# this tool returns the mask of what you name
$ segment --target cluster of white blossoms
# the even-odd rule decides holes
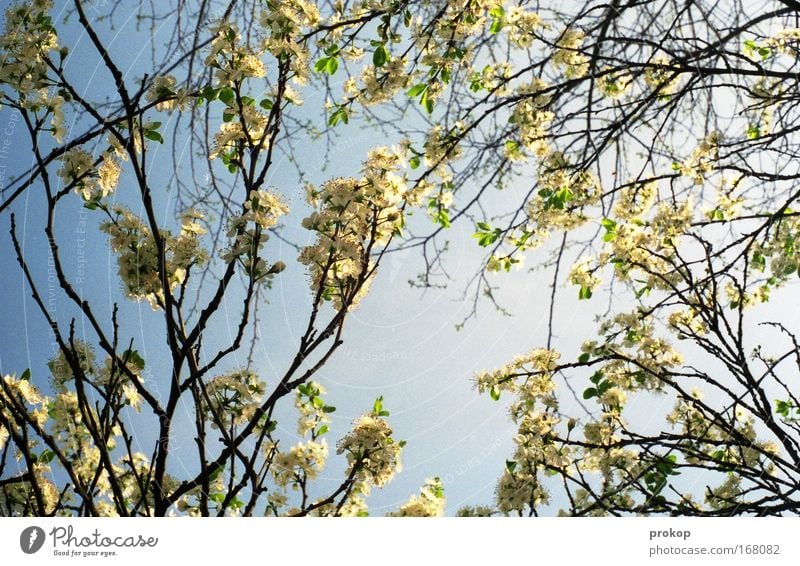
[[[523,514],[526,507],[534,508],[547,504],[550,500],[550,494],[541,481],[540,474],[534,468],[518,472],[505,470],[498,482],[495,492],[498,510],[505,515],[514,513]]]
[[[283,488],[290,487],[294,490],[299,490],[306,481],[314,480],[324,468],[328,455],[328,444],[323,440],[310,440],[298,442],[287,451],[277,453],[273,460],[271,470],[277,485]]]
[[[113,151],[105,152],[102,157],[99,166],[95,167],[95,161],[91,154],[81,148],[73,148],[64,153],[61,158],[61,167],[56,172],[65,184],[74,184],[75,190],[85,201],[97,201],[110,195],[118,185],[122,166]]]
[[[34,122],[43,124],[49,115],[49,128],[43,128],[45,132],[49,130],[57,143],[62,143],[67,133],[64,122],[64,99],[56,89],[57,81],[48,76],[49,68],[47,61],[52,59],[57,52],[62,58],[67,56],[67,48],[59,49],[57,36],[48,12],[52,7],[51,0],[33,0],[12,5],[5,12],[5,25],[3,33],[0,37],[0,86],[6,84],[18,95],[17,104],[34,115]],[[0,97],[4,94],[10,100],[15,101],[11,94],[0,90]]]
[[[406,69],[408,61],[403,57],[397,57],[388,60],[384,65],[378,68],[372,65],[365,66],[359,80],[352,77],[344,84],[345,92],[358,102],[364,106],[373,106],[390,100],[399,92],[409,86],[411,78]],[[428,86],[428,95],[432,101],[440,91],[440,83],[434,83],[434,86]]]
[[[559,439],[558,426],[561,422],[553,377],[553,373],[558,370],[559,353],[548,349],[538,348],[517,357],[510,363],[491,372],[483,371],[476,376],[478,392],[489,392],[492,398],[499,399],[502,391],[513,394],[510,414],[518,429],[514,437],[515,449],[512,459],[508,461],[496,489],[496,499],[498,510],[504,514],[518,513],[523,515],[525,508],[532,509],[549,502],[549,494],[542,481],[545,474],[555,471],[568,475],[573,464],[573,449]]]
[[[0,63],[0,83],[10,84],[21,94],[45,88],[50,84],[46,60],[50,55],[58,50],[58,40],[48,12],[52,9],[52,0],[34,0],[29,2],[18,3],[5,10],[5,26],[0,39],[0,50],[4,54]]]
[[[525,156],[521,149],[527,150],[540,159],[544,159],[550,152],[548,140],[550,126],[554,117],[554,113],[546,109],[550,101],[550,96],[544,92],[548,87],[547,83],[539,79],[535,79],[534,81],[517,89],[515,95],[520,97],[520,101],[515,105],[508,122],[513,125],[517,139],[505,144],[505,156],[512,161],[524,160]]]
[[[250,47],[242,44],[242,37],[236,25],[223,20],[211,28],[214,38],[211,44],[210,51],[205,60],[205,65],[215,70],[216,87],[229,87],[248,78],[260,78],[265,76],[266,72],[262,59],[263,51],[255,51]]]
[[[399,172],[405,162],[405,152],[400,148],[379,147],[370,151],[362,169],[363,178],[337,178],[327,181],[319,188],[312,185],[307,186],[307,200],[316,210],[303,220],[303,228],[316,233],[316,242],[302,250],[298,259],[309,268],[312,292],[332,301],[337,311],[346,306],[352,309],[366,293],[373,265],[369,254],[384,246],[402,229],[404,223],[403,206],[411,200],[420,201],[419,190],[410,188],[407,179]]]
[[[111,249],[117,254],[118,273],[123,283],[127,295],[135,300],[147,300],[154,309],[164,308],[164,294],[159,270],[158,249],[151,231],[143,221],[123,206],[114,206],[112,219],[100,225],[100,229],[110,236]],[[166,280],[171,291],[184,281],[189,269],[195,266],[202,266],[207,260],[207,253],[200,240],[204,230],[197,221],[199,213],[191,209],[181,216],[181,232],[176,237],[168,230],[160,230],[164,248]]]
[[[329,414],[336,410],[323,401],[325,390],[319,383],[311,381],[298,386],[294,403],[298,411],[297,429],[302,439],[285,451],[280,450],[280,442],[274,440],[271,434],[273,427],[267,429],[269,440],[263,450],[276,486],[268,496],[270,511],[274,515],[355,516],[368,516],[366,498],[374,487],[384,487],[401,469],[400,454],[405,443],[395,441],[390,427],[384,418],[389,413],[383,410],[382,398],[376,400],[373,410],[355,420],[349,433],[337,442],[337,454],[345,454],[348,464],[342,489],[342,498],[337,502],[335,496],[308,501],[310,482],[318,478],[325,467],[329,452],[328,445],[322,437],[328,432]],[[427,483],[418,499],[412,498],[401,510],[408,514],[441,514],[444,504],[442,488],[438,478]],[[298,501],[288,490],[301,493],[302,501]]]
[[[260,16],[260,23],[267,36],[264,42],[264,48],[278,59],[288,61],[293,80],[298,84],[305,84],[309,77],[310,61],[310,55],[306,42],[302,40],[302,34],[307,30],[318,26],[321,22],[321,18],[318,8],[314,3],[303,0],[268,0],[265,7]]]
[[[509,42],[513,45],[520,48],[529,48],[535,38],[536,31],[545,27],[545,25],[538,13],[526,10],[520,6],[511,6],[505,15],[505,24],[503,28],[507,34]]]
[[[749,268],[752,272],[768,273],[772,276],[760,288],[753,291],[763,299],[768,298],[769,288],[779,286],[796,277],[800,267],[800,219],[794,215],[785,215],[776,219],[770,228],[770,237],[757,239],[752,244]]]
[[[655,55],[647,61],[644,73],[644,79],[646,86],[655,92],[661,97],[668,97],[675,92],[679,84],[678,73],[672,66],[672,62],[668,57]]]
[[[650,212],[658,196],[658,187],[655,181],[640,183],[631,183],[624,187],[619,193],[615,202],[613,211],[616,218],[624,220],[629,220],[638,219],[646,215]]]
[[[606,337],[602,349],[622,354],[632,362],[620,367],[619,360],[614,360],[602,369],[606,378],[617,386],[629,391],[642,389],[659,390],[663,388],[665,372],[682,364],[683,356],[664,338],[656,335],[654,316],[637,310],[629,313],[620,313],[600,325],[599,334]]]
[[[681,276],[679,269],[672,260],[682,237],[688,234],[696,211],[691,197],[679,202],[659,202],[653,213],[651,201],[656,190],[654,186],[648,183],[640,186],[638,192],[634,188],[624,191],[615,209],[619,223],[611,219],[603,219],[605,249],[598,258],[598,265],[613,264],[616,275],[625,281],[643,281],[645,290],[668,289],[680,282]],[[630,204],[626,213],[622,211],[626,202]],[[651,212],[649,219],[646,215]]]
[[[323,402],[322,397],[326,392],[324,387],[319,383],[312,381],[298,389],[295,398],[295,406],[298,411],[297,431],[299,435],[304,437],[311,433],[315,438],[324,434],[327,430],[327,426],[330,421],[329,413],[333,411],[333,407],[328,406]]]
[[[737,404],[724,410],[722,418],[713,411],[708,411],[702,402],[702,393],[694,392],[691,397],[682,397],[678,399],[671,413],[667,414],[667,420],[680,435],[690,439],[692,450],[685,455],[688,464],[707,465],[710,460],[723,467],[735,467],[757,468],[761,467],[765,455],[775,455],[781,452],[777,444],[770,440],[759,440],[753,416],[744,408]],[[773,470],[775,465],[768,461],[765,470],[770,474]],[[731,499],[726,504],[731,505]]]
[[[203,412],[213,428],[218,428],[222,427],[228,430],[233,426],[243,425],[251,421],[261,403],[266,389],[266,385],[255,372],[245,369],[239,369],[214,377],[202,386],[201,405]]]
[[[796,56],[798,52],[798,42],[800,42],[800,28],[787,28],[781,30],[764,40],[763,46],[770,48],[781,54]],[[758,59],[763,59],[763,56],[759,55]]]
[[[602,283],[602,279],[596,274],[598,267],[596,264],[596,259],[591,257],[584,257],[577,261],[571,268],[568,278],[571,284],[575,285],[581,288],[581,298],[589,298],[594,290]]]
[[[239,107],[234,98],[222,113],[231,117],[233,121],[221,123],[220,129],[214,136],[214,145],[212,150],[209,154],[209,159],[213,160],[222,155],[226,155],[229,160],[236,160],[241,162],[243,148],[251,149],[267,147],[269,140],[269,134],[267,127],[269,120],[268,116],[249,103]]]
[[[740,216],[745,200],[741,195],[737,196],[732,193],[735,186],[731,188],[726,187],[726,180],[723,179],[715,201],[715,206],[706,211],[706,216],[713,220],[724,221],[735,219]]]
[[[580,78],[585,76],[589,69],[588,58],[581,50],[585,38],[585,34],[582,30],[571,28],[566,28],[562,33],[556,44],[557,48],[553,56],[553,64],[558,68],[562,70],[567,78]]]
[[[501,391],[505,391],[532,399],[545,396],[553,390],[554,386],[551,380],[551,373],[556,369],[560,354],[554,351],[542,348],[537,348],[525,354],[516,356],[510,363],[492,371],[480,371],[476,377],[476,385],[479,393],[489,392],[494,397],[499,397]],[[518,378],[524,378],[521,384]]]
[[[600,75],[596,80],[596,87],[602,95],[613,100],[621,98],[630,91],[630,87],[634,82],[634,78],[632,74],[624,70],[606,68],[601,71]]]
[[[688,158],[675,166],[681,175],[688,177],[693,180],[695,185],[702,185],[706,177],[715,170],[719,157],[719,152],[720,134],[715,132],[710,134],[705,139],[701,140]]]
[[[541,165],[538,181],[538,194],[527,203],[527,213],[531,222],[544,229],[573,229],[587,222],[589,218],[584,209],[600,201],[601,187],[595,175],[587,171],[574,171],[561,152],[552,152]]]
[[[29,111],[37,116],[37,120],[41,120],[43,115],[50,116],[50,126],[49,130],[57,143],[62,143],[67,132],[65,124],[64,107],[64,98],[54,89],[43,88],[36,90],[32,90],[20,95],[20,103],[23,108]]]
[[[13,448],[13,453],[17,461],[23,460],[23,449],[30,455],[45,450],[46,446],[40,445],[39,441],[30,437],[29,431],[23,429],[28,424],[20,424],[15,418],[10,407],[24,407],[39,428],[44,429],[49,417],[48,412],[49,399],[43,396],[30,381],[30,375],[26,374],[20,378],[10,375],[2,376],[0,384],[0,413],[11,428],[10,430],[0,423],[0,452]],[[35,476],[34,483],[27,479],[5,485],[1,496],[6,509],[11,510],[16,506],[23,508],[29,505],[29,501],[34,498],[32,485],[36,484],[44,512],[52,512],[61,498],[58,489],[53,482],[48,460],[34,462],[28,471]],[[13,446],[5,446],[9,439],[13,439]],[[24,447],[17,444],[24,443]]]
[[[60,492],[54,484],[50,462],[57,459],[59,465],[67,467],[74,481],[80,483],[72,490],[91,494],[93,506],[100,515],[111,516],[117,514],[113,499],[110,473],[125,497],[131,496],[140,489],[149,468],[146,457],[136,452],[132,457],[138,464],[138,475],[131,473],[132,460],[126,452],[118,460],[102,463],[99,448],[89,426],[97,427],[101,417],[92,405],[80,403],[76,393],[67,388],[67,383],[73,379],[72,370],[65,354],[61,351],[48,363],[53,377],[54,396],[46,397],[31,383],[29,371],[20,378],[4,376],[0,385],[0,412],[5,412],[12,399],[16,407],[23,406],[34,424],[45,433],[38,437],[50,439],[46,444],[18,430],[8,431],[0,424],[0,451],[11,436],[14,440],[18,459],[22,457],[22,449],[35,456],[35,461],[30,471],[35,477],[36,488],[28,481],[18,482],[3,491],[2,497],[4,505],[25,507],[41,496],[43,512],[50,513],[60,504],[70,503],[73,491]],[[119,367],[108,360],[103,368],[95,366],[93,353],[87,344],[75,340],[72,357],[79,366],[84,379],[97,386],[104,386],[109,395],[119,395],[124,388],[125,378]],[[111,423],[103,432],[103,450],[112,455],[122,434],[119,425]],[[128,365],[138,371],[143,367],[143,360],[128,358]],[[28,444],[23,449],[20,442]],[[17,423],[12,417],[8,422]]]
[[[387,484],[402,468],[400,458],[403,443],[395,441],[392,436],[393,432],[385,419],[373,413],[361,415],[354,423],[351,431],[337,443],[337,454],[345,454],[348,464],[347,475],[354,471],[359,494],[368,495],[372,486],[381,487]]]
[[[289,212],[289,208],[278,194],[272,191],[262,190],[251,190],[244,204],[244,212],[230,220],[227,235],[231,240],[230,244],[220,255],[225,262],[239,261],[247,274],[257,281],[270,277],[282,271],[285,267],[282,261],[278,261],[270,265],[264,258],[260,257],[261,251],[269,238],[268,230],[276,226],[280,218]]]
[[[461,156],[462,150],[458,143],[458,135],[463,125],[460,121],[448,129],[437,123],[428,131],[424,145],[424,162],[427,167],[434,167],[434,173],[441,183],[445,184],[453,178],[446,165],[450,162],[456,160]],[[452,203],[447,203],[443,206],[447,207]]]
[[[684,335],[696,335],[700,336],[708,333],[708,324],[701,315],[699,310],[690,307],[690,308],[682,310],[678,310],[671,313],[668,318],[668,326],[677,331],[679,336]]]
[[[155,76],[152,84],[146,95],[146,100],[150,102],[156,102],[155,106],[156,110],[169,112],[176,109],[183,110],[186,108],[190,100],[185,89],[177,87],[177,80],[173,75]]]
[[[500,62],[492,64],[487,64],[479,71],[473,71],[470,77],[471,90],[476,92],[483,90],[492,92],[499,97],[505,96],[510,92],[509,83],[513,73],[514,67],[508,62]]]
[[[439,478],[428,478],[420,491],[419,495],[412,495],[409,500],[400,507],[397,512],[388,513],[389,516],[406,517],[434,517],[443,515],[445,506],[444,488]]]

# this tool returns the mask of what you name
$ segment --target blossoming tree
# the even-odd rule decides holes
[[[346,318],[366,294],[387,252],[418,248],[426,265],[416,284],[436,287],[437,266],[447,258],[443,236],[454,221],[474,224],[476,245],[488,251],[469,288],[495,302],[493,290],[523,258],[552,275],[546,341],[500,369],[479,373],[476,388],[496,400],[508,400],[518,432],[492,503],[460,514],[775,514],[797,512],[800,449],[797,317],[760,314],[771,297],[786,296],[800,265],[797,216],[796,65],[800,32],[792,26],[800,4],[786,0],[677,3],[671,0],[552,3],[488,0],[238,1],[196,6],[176,0],[165,13],[139,13],[154,28],[181,15],[167,46],[153,47],[155,67],[137,82],[127,78],[80,0],[62,15],[86,36],[111,85],[109,101],[94,100],[74,82],[69,46],[61,41],[49,1],[37,0],[7,10],[0,73],[3,107],[19,112],[29,136],[35,164],[2,188],[14,248],[37,305],[55,333],[60,353],[50,362],[51,392],[24,372],[3,377],[0,392],[0,512],[7,514],[161,515],[166,514],[366,515],[365,497],[396,474],[402,443],[394,439],[380,398],[336,445],[347,469],[339,487],[322,496],[312,486],[326,460],[329,407],[314,377],[342,344]],[[277,155],[297,156],[300,136],[332,137],[367,120],[381,127],[395,147],[377,146],[350,165],[353,174],[304,189],[311,212],[301,223],[315,238],[297,257],[308,270],[311,295],[307,323],[293,360],[273,382],[229,361],[252,337],[255,303],[286,266],[271,258],[270,236],[280,236],[289,188],[267,186]],[[109,239],[125,294],[162,314],[169,366],[166,390],[143,379],[144,360],[115,316],[101,321],[90,303],[76,293],[60,261],[55,225],[58,207],[80,198]],[[44,229],[60,289],[73,302],[94,336],[91,345],[51,318],[17,235],[13,202],[28,190],[43,191],[49,208]],[[559,343],[557,317],[564,282],[576,286],[570,300],[607,303],[598,328],[579,350]],[[193,162],[173,154],[179,206],[171,223],[153,191],[152,174],[168,160],[152,148],[187,138]],[[180,478],[170,464],[177,409],[189,405],[194,423],[195,467]],[[228,344],[216,349],[202,340],[237,281],[244,281],[240,314]],[[443,485],[433,478],[396,514],[434,515],[443,513]],[[131,410],[156,421],[159,433],[150,453],[135,450],[128,424]],[[302,442],[286,447],[277,434],[276,414],[292,398]],[[323,128],[306,121],[299,109],[305,92],[322,99]],[[662,398],[672,407],[642,423],[630,410]],[[521,202],[494,192],[508,186],[525,188]],[[166,115],[179,117],[170,133],[162,125]],[[433,222],[409,218],[420,207]],[[189,278],[203,279],[196,293]]]

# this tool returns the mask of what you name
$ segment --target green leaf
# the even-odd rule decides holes
[[[224,87],[219,91],[218,95],[219,99],[227,105],[231,106],[235,100],[235,94],[233,90],[228,87]]]
[[[388,54],[386,50],[385,45],[381,44],[375,51],[373,54],[373,64],[377,67],[381,67],[385,65],[388,59]]]
[[[24,370],[20,377],[20,380],[26,381],[30,381],[31,376],[31,372],[29,368]]]
[[[326,72],[330,75],[334,75],[339,67],[338,58],[334,57],[330,57],[326,65]]]
[[[440,225],[444,228],[451,228],[451,223],[449,214],[446,209],[440,209],[436,214],[434,218],[435,222]]]
[[[776,413],[786,418],[790,417],[790,411],[793,407],[793,403],[789,400],[786,401],[782,400],[775,400],[776,408]]]
[[[36,463],[49,464],[55,457],[55,453],[49,449],[45,449],[36,459]]]
[[[614,220],[607,218],[603,218],[601,221],[601,226],[605,228],[608,231],[612,231],[616,229],[617,224]]]
[[[506,461],[505,463],[506,469],[512,475],[517,465],[517,461],[507,460]]]
[[[149,130],[144,132],[144,137],[152,141],[155,141],[163,144],[164,140],[161,134],[154,130]]]
[[[323,435],[328,432],[329,428],[328,425],[322,425],[316,432],[316,436],[318,437]]]
[[[590,355],[587,351],[587,353],[582,353],[578,358],[578,362],[581,363],[587,363],[590,359]]]
[[[490,396],[493,400],[498,401],[500,398],[500,392],[499,388],[495,385],[494,385],[489,389]]]
[[[580,301],[581,300],[590,299],[592,296],[592,292],[591,288],[585,286],[581,286],[578,296]]]
[[[274,104],[272,100],[268,99],[264,99],[260,101],[259,106],[265,109],[266,110],[270,110],[272,109]]]
[[[132,365],[137,368],[141,371],[145,368],[145,360],[141,356],[136,350],[127,350],[122,354],[122,359],[125,360],[128,364]]]
[[[320,73],[326,70],[328,63],[330,59],[329,57],[324,57],[326,58],[322,58],[317,61],[314,68],[316,72]]]
[[[204,99],[210,102],[217,98],[219,93],[219,89],[215,89],[209,85],[202,90],[201,95]]]
[[[420,163],[420,157],[416,155],[413,155],[409,160],[409,164],[411,168],[412,169],[416,169],[419,167]]]
[[[326,413],[332,413],[336,411],[336,407],[327,405],[323,407],[323,412]]]
[[[378,414],[379,414],[384,411],[383,410],[383,397],[381,396],[374,401],[373,408],[373,413]]]
[[[347,112],[344,108],[340,108],[333,112],[328,121],[329,126],[334,126],[340,122],[347,124],[349,120]]]
[[[497,5],[489,10],[488,14],[494,19],[502,19],[505,14],[504,8],[500,5]]]
[[[587,388],[583,393],[583,399],[587,400],[592,398],[598,396],[598,392],[597,389],[593,388]]]
[[[411,97],[415,97],[420,95],[424,93],[428,89],[428,85],[423,83],[419,83],[411,88],[407,93]]]

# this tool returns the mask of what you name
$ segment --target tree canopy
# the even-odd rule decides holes
[[[403,442],[395,438],[380,396],[335,445],[346,464],[340,484],[326,491],[315,483],[328,457],[327,431],[332,411],[317,376],[347,338],[345,326],[389,254],[412,249],[421,260],[411,285],[432,292],[452,282],[446,264],[453,225],[467,225],[484,258],[461,283],[473,308],[461,325],[480,325],[483,306],[514,312],[496,296],[506,281],[542,271],[551,283],[538,294],[548,306],[548,331],[542,341],[504,366],[474,375],[477,391],[507,408],[517,430],[492,502],[459,510],[460,515],[797,514],[800,471],[799,322],[793,308],[800,265],[797,81],[800,3],[790,0],[548,2],[485,0],[424,0],[164,2],[162,6],[93,6],[78,0],[56,9],[46,0],[10,6],[0,41],[0,104],[26,134],[30,160],[3,169],[1,213],[30,292],[57,343],[46,378],[23,369],[0,380],[0,515],[366,515],[369,491],[387,484],[399,469]],[[114,304],[110,318],[78,291],[59,247],[59,215],[79,204],[91,218],[87,230],[112,249],[124,299],[149,304],[165,336],[160,383],[144,379],[145,361]],[[253,366],[259,307],[287,265],[273,253],[277,238],[293,246],[308,275],[308,310],[298,314],[304,330],[288,365],[266,380]],[[46,292],[19,235],[18,207],[34,191],[44,199],[40,230],[58,291],[72,303],[76,314],[66,325],[48,311]],[[395,514],[435,516],[444,512],[443,482],[434,476]],[[108,38],[132,21],[153,39],[132,62]],[[578,300],[596,317],[573,328],[586,336],[566,336],[556,330],[560,310]],[[175,442],[189,437],[197,454],[191,468],[177,471],[170,458]],[[151,446],[139,447],[131,428],[136,419],[148,419],[159,430]],[[311,183],[310,143],[336,174]],[[337,140],[367,132],[368,152],[335,152]],[[292,415],[300,441],[290,446],[276,425]],[[278,162],[292,164],[292,178],[274,182]],[[209,338],[214,327],[225,327],[225,342]],[[233,320],[226,305],[233,299],[239,304]],[[168,199],[158,187],[175,187]]]

